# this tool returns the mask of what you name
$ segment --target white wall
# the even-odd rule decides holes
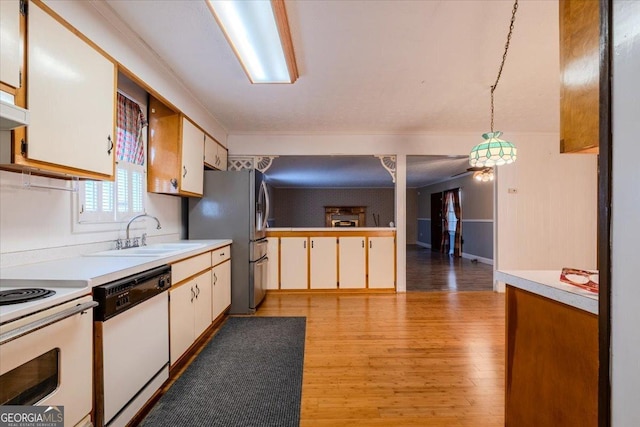
[[[613,87],[612,100],[613,124],[612,204],[611,319],[612,427],[640,426],[640,334],[638,330],[640,323],[640,281],[638,277],[638,257],[637,249],[640,238],[640,169],[638,163],[640,156],[640,84],[638,80],[640,73],[640,2],[613,0]]]
[[[559,269],[564,266],[596,268],[597,160],[595,155],[559,155],[559,134],[551,133],[508,133],[504,135],[518,146],[518,159],[516,163],[500,168],[497,179],[496,210],[496,227],[499,231],[494,266],[500,269]],[[406,222],[405,190],[406,186],[406,155],[467,155],[473,146],[481,140],[480,134],[461,133],[455,134],[391,135],[374,134],[370,135],[297,134],[275,135],[228,135],[230,155],[337,155],[398,154],[398,172],[396,206],[398,261],[398,291],[406,290],[405,226]],[[517,195],[508,194],[506,188],[517,188]],[[504,284],[495,284],[500,291]]]

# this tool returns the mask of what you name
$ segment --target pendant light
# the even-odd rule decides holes
[[[469,156],[469,164],[473,167],[490,167],[513,163],[516,159],[517,149],[513,143],[501,139],[502,131],[494,131],[494,92],[497,87],[506,59],[514,27],[515,17],[518,7],[518,0],[515,0],[513,8],[509,31],[502,60],[495,83],[491,87],[491,131],[482,135],[484,141],[475,146],[472,150]]]

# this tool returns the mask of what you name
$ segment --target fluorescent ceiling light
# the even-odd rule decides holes
[[[298,74],[287,19],[284,0],[267,0],[245,1],[223,0],[207,0],[208,5],[245,71],[252,83],[293,83],[298,78]]]

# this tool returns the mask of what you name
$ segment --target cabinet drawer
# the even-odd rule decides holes
[[[207,252],[175,263],[171,265],[172,280],[172,284],[176,284],[202,271],[211,267],[211,252]]]
[[[219,264],[226,260],[230,259],[231,250],[231,246],[227,246],[220,248],[211,252],[211,265],[214,266]]]

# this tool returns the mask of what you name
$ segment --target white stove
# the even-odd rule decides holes
[[[93,309],[97,304],[91,296],[91,289],[86,281],[26,280],[0,279],[0,305],[0,323],[0,389],[5,390],[0,399],[0,405],[35,405],[64,406],[64,427],[89,423],[92,405],[93,327]],[[25,302],[18,302],[23,295],[36,298]]]
[[[86,281],[78,280],[65,281],[49,280],[26,280],[0,279],[0,295],[8,291],[17,291],[6,297],[12,299],[18,293],[23,293],[34,296],[38,293],[34,291],[30,291],[24,292],[28,289],[35,289],[52,292],[49,295],[40,297],[29,301],[5,305],[1,305],[3,300],[2,295],[0,298],[0,325],[28,316],[30,316],[49,308],[54,307],[82,296],[91,294],[91,289]],[[5,325],[5,330],[10,325]]]

